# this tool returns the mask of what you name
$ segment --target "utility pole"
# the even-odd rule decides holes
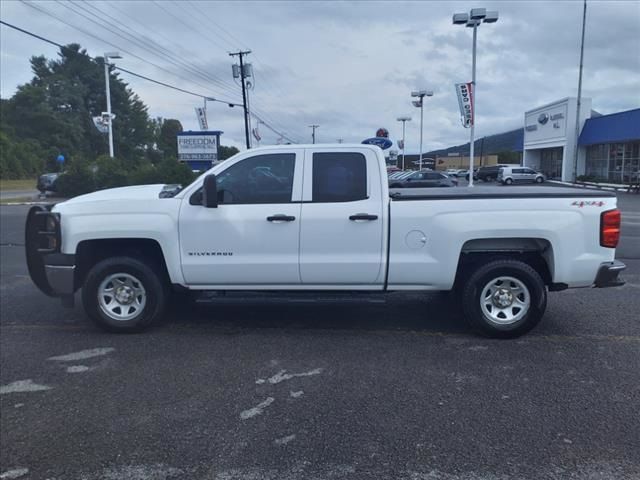
[[[244,68],[243,57],[252,52],[249,50],[245,51],[240,51],[232,53],[228,53],[231,57],[238,56],[240,65],[239,72],[239,76],[241,81],[243,101],[244,118],[245,132],[246,148],[249,149],[251,148],[249,133],[249,124],[247,102],[247,98],[245,81],[245,77],[246,77]],[[234,77],[236,77],[236,72],[234,68]]]
[[[342,144],[344,140],[343,138],[339,138],[338,140],[337,138],[337,143],[340,144]]]
[[[312,128],[312,143],[315,144],[315,131],[317,127],[318,129],[320,125],[314,124],[313,125],[309,125],[309,128]]]
[[[574,152],[573,181],[576,182],[577,176],[578,152],[578,141],[580,130],[581,97],[584,49],[585,27],[586,21],[587,1],[584,0],[583,9],[582,30],[581,43],[578,84],[576,122],[575,135]]]

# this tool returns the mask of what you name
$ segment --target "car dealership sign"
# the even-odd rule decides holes
[[[369,138],[362,141],[362,144],[370,144],[379,146],[381,149],[385,150],[391,147],[393,143],[389,138],[389,131],[385,128],[379,128],[376,132],[376,137]]]
[[[459,83],[455,84],[459,105],[462,122],[465,128],[470,128],[474,122],[474,114],[473,109],[474,105],[473,98],[473,84],[469,82],[467,83]]]
[[[218,150],[219,136],[220,132],[184,132],[178,134],[177,138],[178,156],[179,161],[184,162],[197,161],[216,162],[218,157]]]

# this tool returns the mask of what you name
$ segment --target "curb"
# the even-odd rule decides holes
[[[0,206],[21,206],[45,205],[53,203],[54,202],[38,201],[34,201],[32,202],[12,202],[0,203]]]
[[[551,183],[579,188],[587,188],[597,190],[602,190],[618,192],[618,191],[629,192],[629,186],[612,187],[614,186],[602,186],[597,184],[577,183],[566,182],[554,180],[548,180],[549,183]]]

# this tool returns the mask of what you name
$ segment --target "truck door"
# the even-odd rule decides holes
[[[217,174],[217,185],[219,196],[219,208],[206,208],[202,206],[201,191],[197,191],[183,201],[179,218],[181,256],[183,273],[186,283],[193,285],[293,285],[301,283],[298,265],[303,158],[304,149],[286,149],[281,152],[265,153],[245,157],[231,163],[227,168]]]
[[[384,280],[383,263],[384,230],[386,218],[383,208],[381,177],[379,160],[374,150],[368,149],[339,151],[319,148],[306,150],[303,189],[302,220],[300,234],[300,271],[302,283],[308,285],[329,285],[333,288],[360,285],[381,288]]]

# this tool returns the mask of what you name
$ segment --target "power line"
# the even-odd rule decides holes
[[[96,35],[82,28],[72,24],[52,13],[40,7],[27,2],[25,0],[21,0],[22,3],[38,11],[59,21],[64,24],[89,36],[101,42],[103,42],[129,55],[153,66],[173,76],[177,77],[204,88],[210,88],[192,80],[184,77],[138,55],[122,47]]]
[[[235,106],[243,106],[240,104],[215,98],[209,95],[205,95],[193,92],[149,77],[115,65],[114,66],[116,69],[134,76],[177,91],[211,101],[222,103]],[[30,31],[24,29],[0,19],[0,24],[4,25],[15,30],[44,42],[55,46],[63,50],[67,48],[66,46]],[[269,130],[283,138],[293,143],[298,143],[275,128],[258,115],[253,112],[253,116],[264,124]]]
[[[133,41],[137,46],[159,58],[163,59],[169,63],[180,69],[191,68],[188,66],[177,64],[167,58],[168,54],[159,53],[156,47],[149,48],[136,37],[128,32],[88,10],[81,5],[75,3],[75,6],[81,9],[99,20],[97,21],[78,11],[73,8],[71,3],[55,0],[61,5],[70,10],[75,14],[80,16],[127,42]],[[228,90],[231,94],[231,89],[218,79],[211,76],[200,73],[191,69],[191,73],[202,78],[206,81],[210,81],[218,84],[220,88]],[[121,34],[105,25],[110,25],[124,33],[128,37],[125,37]]]
[[[217,48],[221,48],[218,42],[214,40],[211,36],[205,34],[195,26],[187,22],[170,11],[166,8],[162,7],[158,2],[154,0],[154,3],[167,14],[184,25],[191,30],[199,34]],[[285,93],[276,93],[270,92],[268,88],[264,88],[256,93],[256,97],[260,92],[264,92],[277,100],[287,97]],[[224,31],[225,31],[230,38],[240,44],[243,44],[238,39],[234,37],[227,31],[218,24],[213,21],[209,22]],[[252,102],[254,110],[259,111],[261,110],[261,104],[255,97]],[[198,12],[204,17],[208,18],[205,12],[191,2],[187,2]],[[218,35],[227,45],[232,45],[234,44],[224,39],[222,36]],[[196,16],[195,19],[201,24],[206,26],[202,20]],[[269,87],[270,83],[264,80],[265,87]],[[270,123],[277,124],[271,117]],[[262,112],[262,116],[269,118],[264,112]],[[189,17],[190,21],[193,17]],[[255,71],[254,73],[254,81],[255,79]],[[184,10],[178,10],[181,12]]]
[[[208,82],[219,83],[222,87],[227,88],[218,78],[190,64],[156,42],[152,40],[148,40],[143,37],[138,38],[121,27],[117,24],[117,22],[130,29],[126,24],[98,8],[98,7],[86,1],[83,2],[89,7],[98,12],[100,15],[93,13],[77,3],[75,5],[91,15],[122,32],[143,48],[143,49],[152,53],[159,58],[167,59],[167,57],[173,60],[172,64],[179,68],[183,68]],[[116,23],[112,23],[102,17],[108,17]],[[113,33],[116,33],[111,30],[107,29],[104,25],[99,25]]]

